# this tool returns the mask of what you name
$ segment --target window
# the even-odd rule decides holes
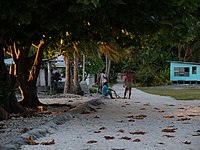
[[[189,67],[175,67],[174,70],[174,76],[189,76]]]
[[[194,66],[192,68],[192,74],[197,74],[197,68],[198,67]]]

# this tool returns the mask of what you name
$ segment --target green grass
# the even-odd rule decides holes
[[[147,93],[159,95],[164,96],[169,96],[174,98],[178,100],[200,100],[200,89],[178,89],[162,88],[150,88],[142,87],[138,87],[138,89]]]

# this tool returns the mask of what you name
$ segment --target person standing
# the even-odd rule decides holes
[[[134,75],[132,70],[129,70],[125,72],[125,77],[124,81],[125,87],[124,96],[124,100],[126,98],[127,92],[129,93],[128,96],[129,100],[131,96],[131,92],[133,84],[133,79]]]
[[[98,77],[98,88],[100,93],[102,93],[102,88],[104,84],[108,81],[107,72],[106,74],[106,69],[104,68],[101,72]]]

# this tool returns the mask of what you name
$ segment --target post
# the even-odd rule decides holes
[[[83,70],[82,75],[82,81],[84,81],[85,71],[85,54],[83,54],[83,68],[82,72]]]
[[[50,95],[52,93],[51,84],[51,62],[49,60],[47,64],[48,72],[48,85],[50,88]]]

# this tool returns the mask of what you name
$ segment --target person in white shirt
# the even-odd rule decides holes
[[[99,75],[98,79],[98,83],[99,93],[102,93],[102,88],[105,82],[106,83],[108,81],[107,72],[106,74],[106,69],[104,68]]]

